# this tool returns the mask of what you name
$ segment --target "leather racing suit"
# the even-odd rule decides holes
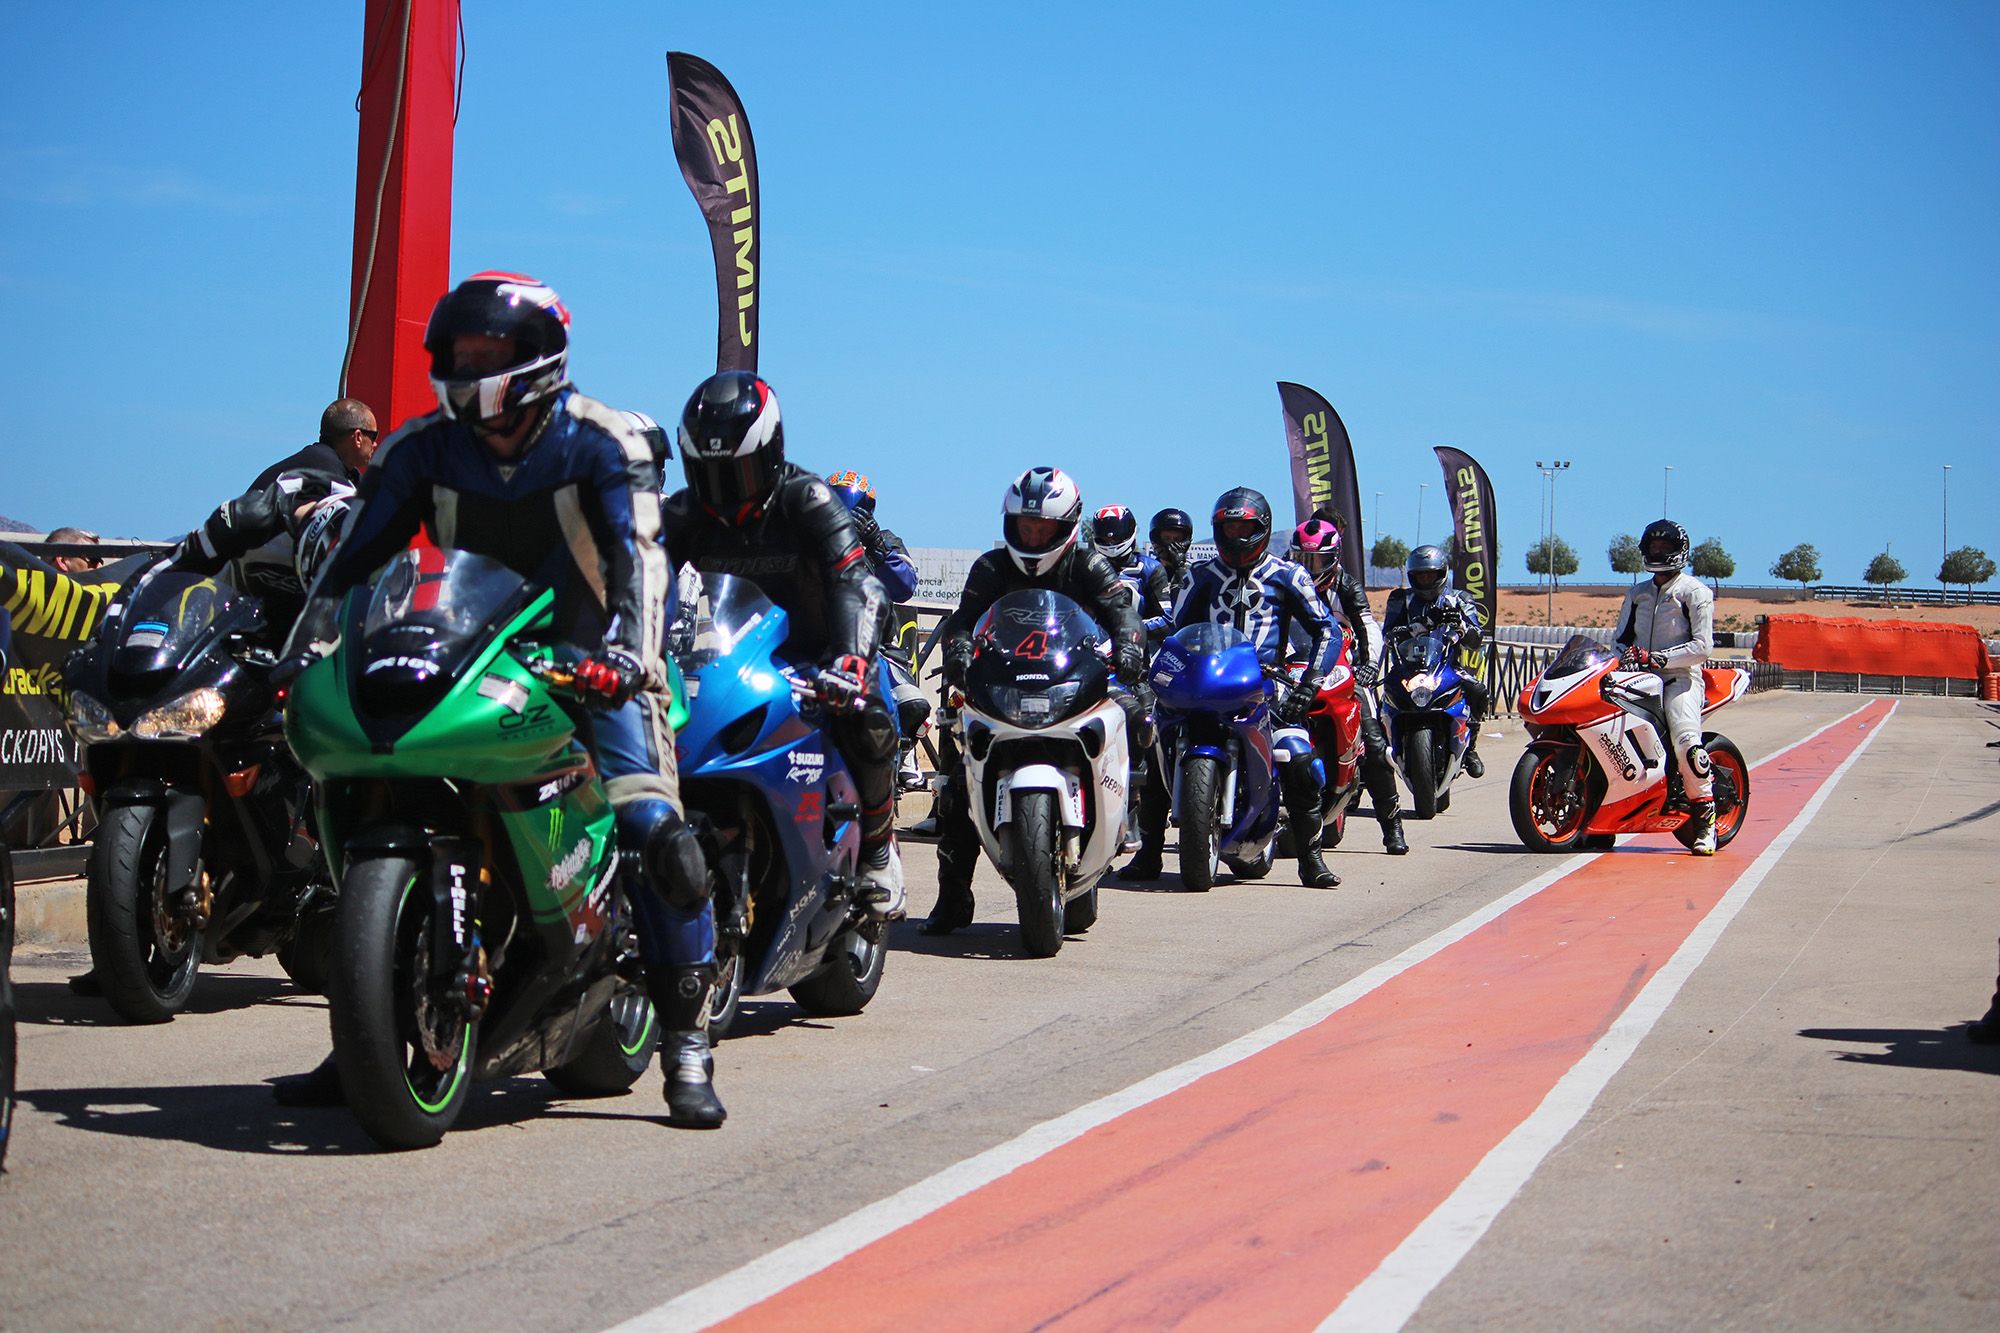
[[[1362,776],[1387,842],[1401,843],[1398,785],[1385,734],[1377,713],[1373,685],[1382,646],[1382,631],[1373,614],[1363,584],[1337,563],[1333,574],[1315,585],[1322,598],[1337,608],[1353,638],[1352,669],[1358,674],[1354,694],[1359,707],[1361,737],[1363,744]]]
[[[1483,642],[1483,616],[1476,601],[1456,589],[1445,589],[1427,597],[1411,587],[1391,590],[1385,611],[1383,625],[1385,637],[1400,628],[1420,622],[1435,607],[1439,613],[1455,619],[1460,627],[1458,646],[1462,664],[1465,657],[1476,652]],[[1470,738],[1467,755],[1476,753],[1480,722],[1490,713],[1490,693],[1483,679],[1483,672],[1466,663],[1460,674],[1461,685],[1468,707]]]
[[[265,610],[271,643],[282,643],[305,606],[306,594],[296,567],[295,542],[299,535],[298,508],[352,488],[345,475],[309,470],[287,470],[255,485],[244,494],[219,506],[200,526],[183,537],[170,554],[169,563],[174,569],[211,576],[229,566],[233,585],[257,596]]]
[[[890,607],[847,507],[818,475],[788,462],[764,506],[742,524],[723,521],[685,488],[668,498],[664,511],[665,543],[675,562],[704,572],[728,574],[751,582],[788,615],[788,635],[780,651],[794,665],[824,664],[846,655],[866,660],[865,681],[876,681],[854,711],[829,716],[825,726],[852,771],[862,804],[862,845],[865,853],[888,845],[894,826],[896,728],[879,684],[877,655]]]
[[[1626,595],[1615,640],[1621,646],[1646,650],[1662,678],[1662,703],[1685,793],[1689,801],[1704,802],[1712,799],[1711,763],[1702,742],[1702,714],[1705,695],[1702,669],[1713,648],[1713,595],[1708,587],[1683,569],[1663,585],[1648,579],[1634,585]]]

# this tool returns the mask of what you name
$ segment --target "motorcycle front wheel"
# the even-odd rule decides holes
[[[1528,850],[1545,853],[1564,853],[1582,849],[1589,835],[1585,831],[1590,815],[1583,787],[1583,772],[1574,757],[1551,752],[1530,750],[1521,755],[1510,781],[1509,811],[1515,830]]]
[[[334,1054],[348,1105],[371,1138],[390,1150],[434,1146],[460,1115],[470,1086],[476,1031],[430,978],[434,929],[430,900],[418,890],[424,869],[411,859],[386,856],[366,858],[350,867],[340,897],[328,991]]]
[[[1015,892],[1024,951],[1031,957],[1051,957],[1060,951],[1064,936],[1064,915],[1059,850],[1060,826],[1055,819],[1054,798],[1049,791],[1033,791],[1020,794],[1013,802],[1013,818],[1007,828],[1011,864],[1009,878]]]
[[[91,849],[87,875],[86,901],[92,966],[113,1009],[128,1022],[141,1025],[170,1021],[189,1001],[199,968],[203,932],[192,925],[181,905],[171,900],[164,880],[169,862],[166,821],[157,807],[149,804],[110,805],[104,812]]]
[[[1218,762],[1207,754],[1187,757],[1182,767],[1181,788],[1184,808],[1179,812],[1181,877],[1186,888],[1194,892],[1208,892],[1213,886],[1220,861],[1222,784]]]
[[[1404,748],[1404,776],[1412,796],[1411,817],[1427,820],[1435,817],[1439,809],[1439,803],[1432,737],[1428,731],[1418,731],[1406,737]]]

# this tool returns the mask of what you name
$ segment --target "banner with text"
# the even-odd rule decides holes
[[[1337,522],[1342,531],[1342,562],[1347,572],[1365,584],[1368,574],[1368,557],[1363,530],[1358,479],[1350,440],[1344,424],[1322,395],[1301,384],[1278,381],[1293,483],[1294,525],[1316,515]]]
[[[733,88],[722,74],[706,61],[686,53],[668,53],[672,139],[678,164],[710,230],[718,292],[717,370],[757,370],[758,351],[760,198],[755,153],[748,119]]]
[[[1433,449],[1441,463],[1454,518],[1454,537],[1452,549],[1452,584],[1479,604],[1489,635],[1497,623],[1497,521],[1492,489],[1487,476],[1476,460],[1457,448],[1438,446]]]

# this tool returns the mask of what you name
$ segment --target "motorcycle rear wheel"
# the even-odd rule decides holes
[[[602,1018],[573,1057],[562,1064],[542,1071],[544,1078],[560,1090],[576,1096],[606,1096],[623,1094],[644,1074],[652,1062],[661,1034],[654,1010],[642,985],[624,982],[613,995]]]
[[[1427,730],[1409,736],[1405,741],[1404,776],[1412,796],[1411,817],[1426,820],[1434,818],[1440,808],[1431,736]]]
[[[87,874],[86,902],[92,966],[113,1009],[134,1025],[168,1022],[189,1002],[199,969],[204,932],[186,925],[177,906],[167,903],[161,879],[166,873],[168,856],[166,823],[159,809],[149,804],[120,804],[105,808],[93,843]]]
[[[1517,834],[1529,850],[1544,853],[1564,853],[1583,849],[1588,838],[1589,809],[1580,787],[1583,775],[1572,765],[1570,769],[1572,787],[1567,791],[1555,790],[1558,755],[1532,750],[1522,753],[1510,781],[1509,813]]]
[[[1181,778],[1181,790],[1184,808],[1180,813],[1180,868],[1184,886],[1191,892],[1208,892],[1213,886],[1220,860],[1221,818],[1220,802],[1222,796],[1219,767],[1215,759],[1206,755],[1194,755],[1184,761]]]
[[[429,901],[416,891],[423,878],[422,866],[407,858],[380,856],[352,864],[342,886],[328,990],[334,1053],[347,1103],[368,1134],[383,1147],[397,1150],[434,1146],[459,1117],[472,1081],[476,1027],[448,1009],[428,977],[434,925]]]
[[[837,942],[825,966],[811,977],[789,988],[792,999],[813,1016],[851,1016],[860,1014],[875,996],[882,979],[888,950],[885,938],[871,938],[858,927],[850,927]]]
[[[1030,791],[1016,796],[1006,835],[1010,841],[1010,880],[1016,896],[1023,948],[1029,957],[1049,958],[1060,952],[1064,935],[1063,883],[1059,860],[1060,827],[1056,820],[1053,794],[1046,791]]]

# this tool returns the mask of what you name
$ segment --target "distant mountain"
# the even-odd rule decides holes
[[[42,530],[0,514],[0,532],[39,532]]]

